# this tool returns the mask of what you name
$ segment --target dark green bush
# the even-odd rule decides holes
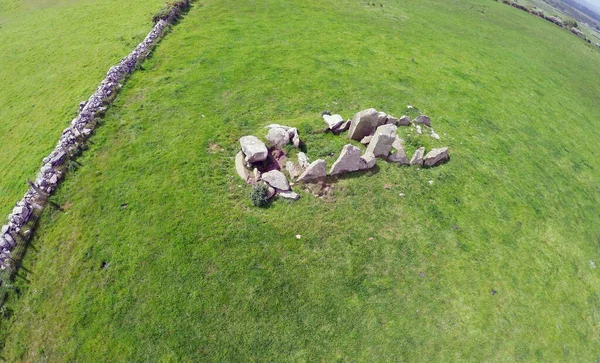
[[[253,205],[259,207],[263,207],[267,205],[268,203],[268,188],[265,184],[261,184],[253,187],[249,194],[249,197]]]

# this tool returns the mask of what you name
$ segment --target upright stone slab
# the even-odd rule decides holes
[[[298,155],[298,162],[301,168],[304,169],[308,168],[309,164],[310,166],[309,160],[307,156],[304,152],[299,152]]]
[[[297,181],[300,182],[304,182],[313,180],[321,178],[326,176],[326,164],[325,160],[319,159],[311,163],[307,168],[300,176]]]
[[[423,162],[424,166],[431,167],[439,164],[449,160],[449,154],[448,147],[444,147],[442,148],[437,148],[433,149],[424,157]]]
[[[396,133],[397,127],[392,124],[386,124],[378,127],[367,148],[367,152],[372,153],[376,157],[380,157],[387,158],[393,143],[396,137]]]
[[[239,139],[242,151],[246,157],[246,162],[252,163],[259,162],[266,160],[268,153],[266,145],[255,136],[244,136]]]
[[[417,149],[413,155],[412,159],[411,157],[410,165],[419,165],[419,166],[423,165],[423,161],[425,148],[423,147],[421,147]]]
[[[350,144],[344,146],[340,155],[336,161],[332,166],[329,173],[331,175],[335,175],[343,173],[357,171],[360,167],[360,149]]]
[[[282,148],[290,142],[290,136],[288,130],[281,128],[270,128],[266,136],[267,141],[269,142],[270,146],[277,148]]]
[[[236,156],[235,160],[235,164],[236,170],[239,176],[247,183],[251,183],[252,179],[252,175],[250,171],[246,168],[245,162],[245,158],[244,153],[240,151]]]
[[[350,139],[360,141],[364,136],[372,135],[375,131],[378,125],[379,120],[378,116],[378,112],[374,108],[370,108],[359,112],[353,117],[349,131],[348,135]]]

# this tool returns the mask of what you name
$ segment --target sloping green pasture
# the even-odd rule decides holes
[[[151,28],[152,14],[163,4],[161,0],[124,1],[118,0],[80,0],[76,1],[46,0],[0,0],[0,176],[0,215],[4,218],[27,189],[26,180],[34,178],[44,157],[53,149],[62,131],[76,115],[79,102],[87,99],[103,78],[109,67],[115,64],[132,50]]]
[[[25,260],[2,322],[3,355],[7,360],[90,361],[166,361],[341,360],[382,361],[497,360],[594,361],[600,357],[600,230],[600,162],[598,156],[600,101],[600,52],[551,24],[494,1],[415,0],[382,2],[290,0],[250,1],[208,0],[193,8],[125,87],[81,161],[82,166],[67,179],[53,200],[65,210],[48,209]],[[302,198],[296,202],[277,200],[266,209],[252,208],[233,164],[238,138],[246,134],[265,135],[264,125],[274,122],[299,127],[311,159],[325,158],[330,166],[347,138],[316,132],[324,127],[319,113],[326,109],[350,117],[362,108],[373,107],[400,116],[410,104],[429,115],[441,142],[401,128],[411,154],[417,145],[450,146],[452,161],[438,168],[418,170],[379,162],[375,170],[335,180],[333,195],[319,199],[295,185]]]

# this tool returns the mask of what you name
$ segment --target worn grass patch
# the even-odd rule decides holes
[[[600,53],[553,25],[492,1],[382,1],[383,6],[353,1],[208,1],[196,8],[160,44],[154,56],[130,80],[81,161],[81,169],[70,175],[54,199],[58,205],[71,204],[66,213],[47,210],[16,285],[20,292],[9,300],[12,318],[2,322],[3,356],[9,360],[108,361],[393,360],[592,360],[599,359],[600,275],[589,261],[600,261],[600,204],[598,147],[600,110]],[[410,145],[450,146],[452,161],[427,171],[381,163],[373,171],[342,178],[335,186],[332,200],[319,199],[302,190],[299,202],[277,201],[267,208],[253,208],[232,163],[241,135],[266,133],[262,126],[274,122],[299,127],[311,159],[325,157],[330,166],[346,139],[310,132],[324,127],[319,113],[327,109],[347,117],[370,106],[399,116],[409,103],[430,116],[441,141],[417,135]]]

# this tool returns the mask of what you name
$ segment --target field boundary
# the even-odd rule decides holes
[[[67,172],[77,168],[76,158],[87,148],[87,141],[99,124],[97,119],[101,118],[114,100],[127,79],[152,52],[171,26],[177,24],[178,20],[190,9],[190,0],[183,0],[165,5],[153,18],[155,24],[152,29],[130,54],[121,60],[118,65],[110,67],[105,77],[88,100],[80,103],[78,114],[63,131],[54,149],[42,161],[42,165],[34,181],[27,181],[29,188],[21,200],[17,202],[8,218],[8,222],[0,228],[0,307],[4,303],[12,286],[10,282],[17,272],[21,261],[36,228],[39,218],[47,204],[53,205],[48,199],[56,190]]]

